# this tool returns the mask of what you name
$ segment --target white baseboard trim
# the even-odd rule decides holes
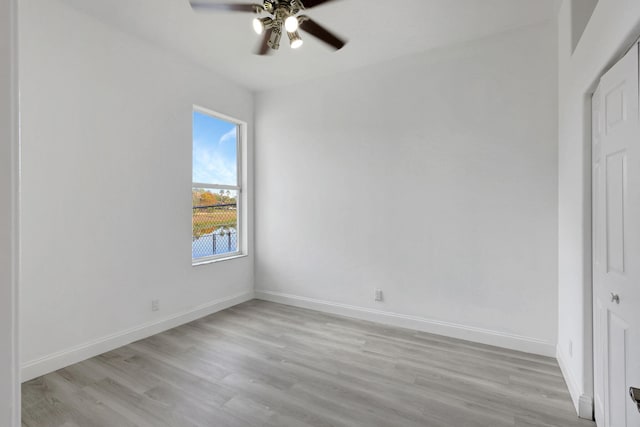
[[[578,409],[578,416],[583,419],[590,420],[594,420],[594,398],[586,394],[582,394],[579,398]]]
[[[256,290],[255,297],[263,300],[325,312],[384,324],[412,329],[504,348],[551,357],[555,357],[556,351],[555,344],[543,340],[474,327],[420,317],[326,301],[265,290]]]
[[[254,298],[254,291],[247,292],[215,300],[190,309],[119,332],[78,345],[22,364],[21,369],[21,381],[24,382],[112,350],[159,333],[250,300]]]
[[[593,397],[583,393],[582,392],[574,376],[567,363],[567,358],[558,345],[556,356],[560,368],[566,383],[577,414],[581,418],[589,420],[593,420],[593,408],[594,402]]]

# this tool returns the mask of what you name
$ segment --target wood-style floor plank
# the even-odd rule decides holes
[[[391,327],[263,301],[254,300],[74,365],[23,384],[23,427],[234,427],[262,426],[275,427],[533,427],[592,427],[596,424],[577,418],[556,361],[552,359],[405,329]]]

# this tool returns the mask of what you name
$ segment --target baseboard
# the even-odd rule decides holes
[[[21,367],[21,381],[24,382],[29,380],[123,346],[206,316],[244,302],[254,299],[253,291],[247,292],[215,300],[161,319],[150,322],[116,333],[49,355],[24,363]]]
[[[581,394],[580,388],[577,383],[574,377],[572,371],[568,367],[564,354],[558,345],[556,356],[559,366],[564,378],[570,394],[573,403],[577,414],[579,411],[579,401]]]
[[[583,419],[590,420],[594,420],[594,398],[586,394],[582,394],[579,398],[578,409],[578,416]]]
[[[560,368],[568,388],[575,409],[578,416],[581,418],[589,420],[593,420],[593,406],[594,404],[593,397],[583,393],[582,392],[571,370],[568,366],[566,356],[558,345],[556,356]]]
[[[257,290],[254,295],[258,299],[300,307],[384,324],[412,329],[504,348],[551,357],[555,357],[556,352],[554,343],[547,342],[543,340],[474,327],[420,317],[326,301],[276,292],[261,290]]]

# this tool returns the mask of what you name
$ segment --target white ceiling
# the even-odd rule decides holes
[[[305,45],[293,52],[284,36],[279,52],[262,58],[253,54],[259,38],[251,29],[252,14],[232,12],[193,12],[187,0],[60,0],[118,28],[175,51],[251,89],[265,89],[380,62],[404,55],[467,41],[516,28],[544,22],[555,17],[559,0],[339,0],[308,10],[306,14],[350,41],[344,49],[335,52],[306,34],[302,33]],[[240,3],[255,3],[255,0],[236,0]],[[208,0],[213,3],[227,3],[227,0]]]

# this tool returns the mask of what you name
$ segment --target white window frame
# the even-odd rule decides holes
[[[244,212],[245,201],[243,188],[245,183],[243,169],[247,130],[247,123],[237,119],[193,104],[191,117],[193,121],[193,113],[196,112],[237,125],[236,126],[236,157],[237,185],[209,184],[194,182],[192,180],[192,190],[198,188],[198,189],[223,190],[233,190],[237,192],[236,201],[237,228],[236,233],[237,244],[236,251],[200,258],[192,258],[192,265],[195,266],[241,257],[246,255],[246,242],[244,238],[246,224]],[[193,176],[193,132],[192,135],[192,152],[191,156],[192,168],[192,178]]]

